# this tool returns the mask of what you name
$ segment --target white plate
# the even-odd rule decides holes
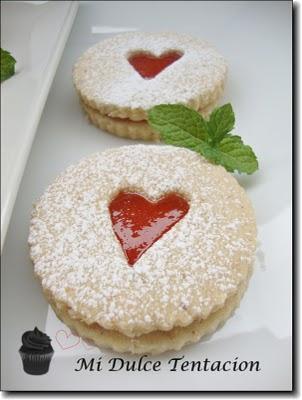
[[[4,241],[12,210],[34,136],[56,69],[62,53],[78,8],[78,3],[69,1],[35,2],[14,2],[2,1],[1,6],[1,47],[11,53],[17,61],[16,66],[16,74],[11,78],[1,83],[1,219],[1,250]]]
[[[231,2],[100,2],[81,5],[70,37],[55,77],[39,127],[19,192],[3,252],[2,291],[2,362],[2,381],[4,389],[23,390],[57,390],[61,389],[88,390],[291,390],[291,139],[291,2]],[[85,355],[88,361],[90,356],[101,354],[94,348],[89,348],[75,337],[69,335],[68,329],[57,320],[44,300],[39,285],[33,278],[33,269],[28,256],[27,237],[32,203],[65,167],[92,152],[131,143],[100,131],[88,123],[82,112],[72,84],[71,69],[78,56],[90,45],[125,27],[131,29],[185,31],[212,41],[230,62],[230,75],[223,101],[231,101],[236,114],[236,130],[255,150],[259,158],[260,171],[251,176],[244,176],[237,178],[247,191],[255,207],[259,231],[259,246],[254,274],[240,307],[221,329],[205,340],[180,351],[150,358],[161,360],[164,366],[161,372],[109,372],[105,362],[120,355],[107,350],[102,351],[105,364],[101,372],[75,371],[77,357]],[[18,350],[23,332],[36,326],[52,335],[55,352],[49,373],[39,377],[27,375],[23,372]],[[260,372],[170,372],[165,364],[170,358],[184,356],[186,360],[198,361],[207,358],[211,360],[259,360],[261,368]],[[138,358],[124,355],[125,360]]]

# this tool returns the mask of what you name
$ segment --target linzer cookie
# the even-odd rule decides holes
[[[180,103],[186,105],[203,114],[207,114],[213,109],[222,93],[226,79],[227,67],[224,58],[210,45],[206,42],[188,35],[172,33],[154,33],[132,32],[118,35],[102,41],[89,49],[82,55],[74,67],[73,76],[74,83],[84,109],[92,123],[99,127],[116,135],[135,139],[158,140],[159,136],[147,123],[147,110],[156,105],[164,103],[171,104]]]
[[[256,237],[256,229],[254,213],[246,194],[233,177],[223,167],[211,164],[198,154],[187,149],[168,146],[136,145],[118,148],[95,154],[70,167],[50,185],[35,206],[32,215],[29,238],[30,252],[36,274],[42,285],[45,295],[59,318],[80,335],[94,341],[95,345],[109,347],[120,352],[145,353],[157,353],[180,348],[188,343],[195,342],[218,327],[238,305],[251,273]]]

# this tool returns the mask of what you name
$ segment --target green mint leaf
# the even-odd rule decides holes
[[[220,142],[224,136],[234,128],[235,120],[234,112],[230,103],[229,103],[215,109],[211,114],[207,125],[210,137],[213,144]]]
[[[206,122],[199,113],[191,109],[180,104],[166,104],[155,106],[148,111],[148,118],[149,124],[162,135],[167,135],[167,141],[169,137],[173,138],[177,141],[189,141],[194,139],[207,140],[208,136],[207,126]],[[185,145],[179,145],[185,147]]]
[[[203,155],[209,160],[216,164],[221,165],[225,167],[227,171],[232,172],[239,171],[237,172],[251,174],[258,169],[258,163],[257,158],[250,146],[244,144],[239,136],[228,134],[214,147],[207,148]]]
[[[13,75],[14,75],[15,71],[15,65],[16,61],[11,55],[8,51],[6,51],[1,48],[1,82],[7,79]]]
[[[184,147],[197,152],[213,163],[224,166],[230,172],[235,172],[251,174],[258,169],[258,161],[251,147],[244,144],[241,138],[236,135],[232,135],[228,133],[234,126],[235,119],[231,105],[228,104],[213,111],[210,117],[209,121],[205,121],[199,113],[182,105],[159,105],[152,108],[148,111],[148,121],[151,127],[159,133],[162,141],[168,144],[180,147]]]

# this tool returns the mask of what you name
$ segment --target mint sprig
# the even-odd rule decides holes
[[[221,165],[225,167],[227,171],[251,174],[258,169],[258,163],[257,158],[250,146],[244,144],[240,136],[229,134],[235,124],[235,116],[231,104],[228,103],[214,110],[207,121],[197,112],[183,105],[177,104],[174,105],[168,104],[159,105],[152,108],[148,111],[148,121],[150,125],[155,131],[159,132],[161,140],[167,144],[169,144],[190,149],[197,152],[213,163]]]
[[[230,103],[229,103],[215,109],[211,114],[207,126],[210,133],[211,143],[215,144],[220,142],[224,136],[234,128],[235,120],[234,112]]]
[[[15,65],[16,61],[11,55],[8,51],[4,50],[1,47],[1,82],[11,77],[15,72]]]

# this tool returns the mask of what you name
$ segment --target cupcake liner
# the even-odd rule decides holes
[[[20,350],[19,352],[23,363],[23,368],[26,373],[33,375],[40,375],[45,374],[48,372],[50,363],[53,355],[54,351],[49,352],[45,354],[34,354],[24,353],[24,352]]]

